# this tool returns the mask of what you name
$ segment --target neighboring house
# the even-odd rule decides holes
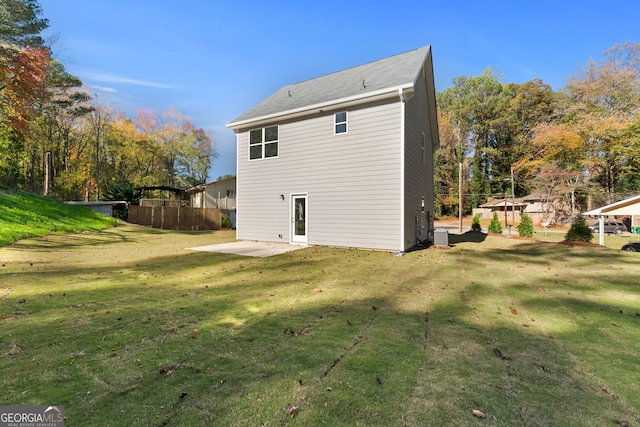
[[[404,251],[430,238],[433,227],[433,153],[439,146],[431,49],[427,46],[416,50],[288,86],[282,88],[228,125],[237,134],[237,239]]]
[[[505,198],[507,199],[491,199],[484,203],[479,208],[473,209],[473,215],[481,214],[481,218],[492,218],[493,213],[504,216],[505,212],[507,213],[508,220],[512,222],[512,217],[518,217],[515,219],[519,220],[522,211],[527,208],[527,204],[520,199]]]
[[[222,180],[200,185],[186,190],[189,200],[190,207],[197,208],[217,208],[226,213],[236,210],[236,177],[231,177]]]
[[[534,224],[543,225],[541,224],[551,225],[562,224],[570,222],[572,215],[570,205],[561,200],[553,201],[549,201],[545,197],[535,194],[531,194],[523,197],[512,199],[508,197],[506,199],[490,199],[479,207],[473,210],[473,215],[481,214],[483,218],[491,218],[494,212],[497,212],[499,216],[503,216],[506,209],[507,213],[508,221],[512,222],[512,216],[518,223],[523,212],[528,214],[532,220]]]
[[[533,223],[543,225],[553,225],[566,222],[561,219],[567,215],[561,215],[562,209],[558,209],[556,205],[561,206],[565,206],[559,203],[555,203],[540,195],[535,194],[531,194],[518,199],[526,205],[526,208],[522,211],[527,213],[531,218]],[[565,208],[570,209],[570,206]]]
[[[558,210],[553,202],[546,201],[543,197],[533,194],[522,197],[513,199],[509,197],[501,199],[490,199],[485,203],[479,206],[479,208],[473,209],[473,215],[480,214],[482,218],[491,218],[494,212],[498,213],[501,220],[504,216],[505,210],[507,213],[507,218],[509,222],[519,222],[523,212],[527,213],[531,218],[534,224],[555,224],[559,221],[557,217],[560,211]]]

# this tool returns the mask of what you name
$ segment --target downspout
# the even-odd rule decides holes
[[[402,88],[398,88],[398,95],[401,102],[401,113],[400,118],[401,122],[400,129],[400,194],[400,240],[399,251],[403,252],[405,249],[405,104],[405,96]]]
[[[236,240],[239,240],[239,227],[238,227],[240,215],[239,216],[240,206],[240,192],[237,190],[239,189],[240,175],[238,172],[240,163],[239,148],[239,133],[236,132],[236,184],[235,188],[236,206],[235,210]]]

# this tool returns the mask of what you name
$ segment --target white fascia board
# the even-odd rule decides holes
[[[640,196],[635,196],[630,198],[626,199],[598,208],[589,211],[583,212],[583,215],[589,216],[606,215],[627,215],[638,214],[635,213],[638,209],[637,205],[640,203]]]
[[[413,93],[413,84],[407,82],[407,84],[390,88],[383,89],[365,94],[338,99],[285,111],[227,124],[226,127],[233,130],[236,130],[250,126],[257,126],[278,121],[292,119],[302,117],[313,112],[321,112],[327,109],[337,109],[346,108],[368,102],[372,102],[397,97],[400,92],[405,96]]]

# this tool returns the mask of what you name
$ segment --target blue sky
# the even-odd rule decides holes
[[[138,109],[152,110],[159,114],[169,109],[175,109],[192,118],[196,126],[213,130],[220,157],[213,162],[209,179],[236,172],[235,136],[225,125],[283,86],[428,45],[432,46],[437,92],[446,89],[455,77],[478,75],[489,66],[496,70],[505,82],[522,83],[538,77],[558,91],[591,58],[599,60],[603,52],[618,43],[640,41],[637,21],[640,11],[638,0],[622,0],[607,3],[593,0],[487,1],[390,1],[330,0],[318,1],[176,0],[39,0],[50,26],[45,35],[55,35],[54,54],[66,67],[105,102],[133,117]]]

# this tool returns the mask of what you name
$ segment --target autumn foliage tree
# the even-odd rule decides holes
[[[444,149],[439,158],[438,166],[448,171],[444,176],[452,177],[449,169],[460,161],[460,157],[469,163],[468,184],[471,207],[477,207],[493,195],[511,191],[510,184],[512,168],[523,154],[528,152],[533,129],[541,122],[547,120],[554,108],[555,97],[550,87],[538,79],[520,85],[514,84],[503,84],[491,69],[487,69],[479,76],[464,76],[454,79],[453,86],[438,94],[439,113],[444,125],[440,131],[441,143],[445,140]],[[523,193],[527,191],[526,183],[515,181],[516,192]],[[455,189],[453,181],[442,187]],[[454,150],[450,147],[451,143],[458,147]],[[451,200],[443,195],[442,201]]]
[[[612,202],[640,191],[640,43],[622,43],[605,52],[601,61],[592,60],[570,80],[562,91],[554,92],[538,78],[522,84],[502,84],[490,69],[475,77],[464,76],[454,79],[453,86],[438,94],[439,115],[445,120],[439,134],[445,146],[435,167],[443,169],[435,174],[448,182],[439,187],[452,195],[454,186],[451,168],[455,160],[448,145],[452,135],[459,134],[468,145],[465,154],[471,165],[471,172],[466,180],[474,208],[489,197],[510,193],[509,182],[513,176],[516,197],[530,193],[543,194],[546,201],[560,207],[560,218],[550,219],[565,221],[573,215],[580,195],[586,193],[590,196],[605,195],[600,202]],[[438,200],[442,212],[451,208],[445,204],[452,200],[443,193]]]
[[[0,5],[0,184],[43,192],[46,172],[53,180],[53,195],[61,199],[100,200],[102,191],[117,185],[128,188],[149,185],[171,185],[185,188],[206,182],[212,160],[216,157],[215,144],[211,133],[198,127],[187,117],[177,111],[168,111],[158,118],[151,112],[143,112],[135,119],[128,118],[116,109],[106,105],[82,85],[82,81],[69,73],[61,62],[51,58],[50,52],[40,34],[48,25],[47,20],[40,17],[41,9],[37,0],[1,0]],[[45,160],[49,154],[52,160],[48,173]]]
[[[48,26],[48,20],[39,17],[41,9],[36,0],[3,0],[0,27],[0,97],[2,108],[1,114],[4,122],[8,121],[10,126],[18,133],[23,134],[28,130],[28,122],[33,114],[33,106],[37,98],[45,93],[47,66],[50,59],[49,50],[44,46],[44,42],[39,33]]]
[[[608,203],[614,201],[614,193],[625,190],[625,178],[637,176],[640,171],[638,160],[639,151],[637,130],[640,110],[640,43],[624,43],[613,47],[605,53],[602,62],[590,61],[582,72],[573,77],[566,88],[569,103],[565,110],[565,119],[574,130],[581,135],[583,142],[582,150],[585,154],[585,166],[593,181],[598,183],[606,195]]]
[[[190,187],[208,181],[208,170],[212,160],[217,157],[211,133],[194,125],[190,118],[175,110],[165,111],[159,118],[154,112],[141,110],[138,114],[138,123],[148,143],[155,147],[158,155],[155,160],[160,173],[156,174],[157,180],[156,185],[164,185],[182,187]]]
[[[49,51],[45,48],[22,47],[13,45],[5,45],[0,48],[0,102],[2,106],[0,113],[4,122],[20,136],[27,135],[30,121],[34,116],[37,100],[46,94],[46,84],[47,66],[50,60]]]
[[[436,201],[436,215],[458,215],[459,193],[459,184],[458,180],[460,168],[462,168],[464,186],[463,190],[468,187],[467,182],[469,168],[466,156],[469,150],[468,142],[462,136],[459,130],[455,128],[449,115],[443,108],[438,108],[438,120],[440,145],[434,156],[435,169],[434,174],[434,180],[435,184],[434,193]]]
[[[23,181],[20,166],[24,145],[24,137],[28,134],[30,120],[34,117],[36,101],[45,94],[47,65],[50,59],[49,52],[39,34],[48,24],[46,19],[38,18],[41,10],[36,0],[3,0],[0,18],[0,182],[11,185],[15,185]]]

